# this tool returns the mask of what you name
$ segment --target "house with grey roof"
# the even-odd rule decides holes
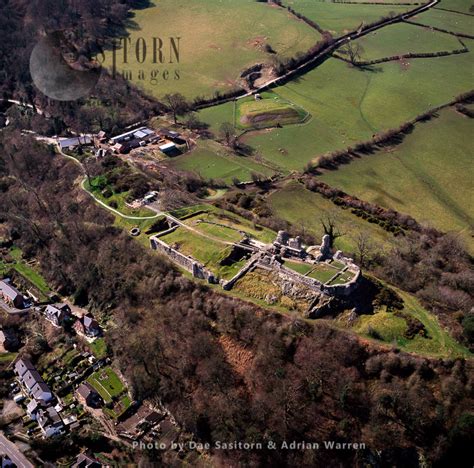
[[[103,466],[103,465],[96,460],[84,453],[80,453],[76,459],[76,463],[73,464],[71,468],[99,468]]]
[[[8,279],[4,279],[0,281],[0,297],[9,305],[20,309],[24,308],[25,304],[25,300],[22,294],[12,285]]]
[[[23,358],[19,358],[15,363],[15,373],[16,373],[18,377],[22,377],[27,371],[31,370],[35,370],[35,368],[29,359]]]
[[[83,335],[89,337],[96,337],[101,334],[101,330],[99,325],[97,321],[89,314],[84,315],[76,321],[73,327],[78,334]]]
[[[53,399],[53,394],[36,369],[28,359],[18,359],[15,364],[15,372],[17,375],[19,381],[27,392],[36,400],[40,403],[47,403]]]
[[[38,411],[37,418],[38,425],[40,426],[42,432],[45,437],[52,437],[60,434],[63,432],[64,426],[63,422],[59,414],[55,408],[51,406],[45,409],[41,409]]]
[[[45,318],[51,322],[55,326],[59,327],[63,325],[65,321],[71,317],[71,311],[70,307],[66,304],[50,304],[45,308],[44,312]]]

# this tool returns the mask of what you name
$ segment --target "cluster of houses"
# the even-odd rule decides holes
[[[57,327],[61,327],[74,320],[70,307],[67,304],[62,303],[58,304],[51,304],[46,307],[43,312],[45,318]],[[101,327],[91,314],[84,314],[80,317],[75,319],[73,326],[73,328],[78,334],[87,338],[94,338],[101,335]]]
[[[95,153],[97,157],[103,157],[109,152],[120,154],[125,154],[136,148],[147,146],[149,144],[157,144],[160,151],[167,155],[172,156],[180,153],[178,146],[187,144],[186,140],[177,132],[165,128],[155,131],[145,126],[143,126],[107,139],[105,132],[101,131],[96,135],[89,135],[77,136],[69,138],[59,138],[58,141],[61,150],[72,150],[79,146],[95,145],[96,149]]]
[[[22,358],[16,361],[14,370],[18,381],[24,393],[31,398],[26,407],[26,411],[31,420],[36,421],[45,437],[49,437],[61,434],[65,432],[65,425],[59,413],[60,408],[53,394],[49,387],[44,381],[41,376],[31,362],[28,359]],[[14,398],[19,403],[21,394]]]

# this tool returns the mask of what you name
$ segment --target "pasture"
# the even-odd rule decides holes
[[[413,21],[427,26],[431,26],[457,33],[461,33],[474,36],[474,16],[467,15],[443,10],[431,9],[410,19]],[[440,7],[443,8],[444,2],[440,2]]]
[[[384,5],[350,4],[342,4],[309,0],[285,0],[284,4],[291,7],[297,12],[314,21],[323,29],[328,31],[335,36],[339,36],[358,29],[360,26],[372,23],[384,17],[388,16],[392,13],[399,14],[414,8],[414,6]]]
[[[168,160],[167,164],[176,169],[183,171],[195,172],[205,179],[209,179],[220,180],[229,185],[235,179],[241,181],[250,181],[253,173],[257,174],[265,178],[273,175],[277,172],[266,165],[260,164],[254,159],[250,157],[239,156],[232,153],[223,146],[211,141],[200,141],[197,148],[186,154]]]
[[[411,53],[433,53],[441,51],[450,51],[463,48],[462,44],[453,36],[436,31],[432,31],[422,27],[405,23],[398,23],[373,32],[357,40],[356,43],[360,44],[363,48],[361,56],[361,60],[372,60],[380,58]]]
[[[341,189],[364,200],[411,215],[420,222],[433,226],[443,231],[461,232],[472,249],[474,245],[472,239],[474,220],[474,197],[468,189],[474,179],[474,167],[472,163],[472,151],[467,143],[474,130],[474,120],[462,115],[451,109],[444,109],[438,117],[426,123],[419,123],[412,134],[406,136],[403,142],[396,147],[357,159],[345,166],[341,166],[338,170],[325,173],[321,178],[324,182]]]
[[[338,207],[318,193],[311,192],[295,181],[291,181],[281,189],[272,193],[268,198],[268,202],[275,216],[287,220],[301,229],[313,235],[319,240],[324,233],[320,219],[329,213],[334,217],[340,230],[344,235],[336,240],[335,247],[345,252],[355,252],[357,238],[360,233],[367,235],[373,244],[384,248],[393,237],[378,225],[369,223],[356,216],[349,211]]]
[[[414,59],[402,63],[397,61],[380,64],[364,69],[355,68],[337,59],[331,59],[298,79],[275,89],[275,93],[299,105],[311,113],[312,118],[304,124],[247,133],[243,138],[244,142],[257,150],[266,160],[287,170],[301,170],[307,162],[328,151],[345,148],[361,141],[370,139],[374,133],[394,128],[433,107],[444,104],[472,87],[472,68],[474,51],[468,53],[436,58]],[[472,48],[473,41],[465,40],[466,44]]]
[[[240,73],[245,69],[257,63],[269,61],[272,57],[289,58],[300,52],[305,52],[320,39],[319,33],[304,23],[293,18],[283,10],[254,0],[241,0],[237,2],[230,0],[157,0],[154,6],[141,10],[137,10],[131,21],[137,24],[129,30],[133,53],[137,38],[144,37],[150,50],[144,63],[138,63],[132,52],[127,64],[123,63],[121,50],[117,54],[117,68],[121,71],[131,71],[133,76],[131,81],[156,97],[160,97],[167,93],[179,92],[189,99],[202,95],[210,98],[216,91],[224,92],[233,89],[237,84]],[[153,64],[151,49],[153,36],[166,40],[170,37],[180,37],[180,63]],[[104,66],[110,67],[112,63],[112,53],[107,51]],[[270,46],[277,54],[266,53],[265,45]],[[144,73],[144,80],[138,79],[138,74],[141,69]],[[165,81],[163,73],[166,69],[170,76]],[[151,72],[158,72],[155,80],[151,79]],[[179,70],[179,79],[175,79],[175,70]],[[169,53],[165,52],[168,59]]]

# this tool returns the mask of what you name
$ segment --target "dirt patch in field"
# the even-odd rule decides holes
[[[247,45],[253,48],[255,48],[259,50],[262,50],[266,43],[268,38],[264,36],[258,36],[256,37],[251,39],[247,41]]]
[[[244,377],[247,373],[251,366],[254,356],[252,352],[242,346],[234,340],[228,336],[221,335],[218,340],[226,356],[227,360],[232,367],[240,376]]]
[[[298,120],[299,117],[297,112],[293,109],[289,108],[290,109],[283,110],[276,112],[264,112],[254,115],[246,115],[242,116],[240,120],[242,124],[249,125],[258,125],[264,123],[271,125],[276,125],[279,123],[283,124],[288,122],[288,120]]]

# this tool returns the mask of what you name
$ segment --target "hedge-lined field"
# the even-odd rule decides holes
[[[346,252],[354,252],[359,233],[367,234],[373,243],[384,247],[393,236],[376,224],[370,223],[354,215],[350,211],[338,207],[320,194],[309,191],[302,185],[293,180],[283,188],[271,194],[268,201],[273,213],[277,217],[285,219],[312,234],[319,239],[324,233],[320,219],[329,213],[336,219],[340,230],[345,234],[336,240],[336,247]]]
[[[450,51],[464,48],[454,36],[453,36],[436,31],[432,31],[422,27],[405,23],[398,23],[374,32],[357,40],[356,43],[360,44],[363,48],[361,56],[361,60],[372,60],[380,58],[411,53],[434,53],[442,51]]]
[[[316,22],[322,29],[327,30],[333,34],[338,36],[357,29],[362,24],[369,24],[389,15],[391,13],[399,14],[414,8],[414,6],[382,5],[352,4],[341,4],[308,0],[285,0],[283,3],[309,19]]]
[[[401,144],[387,151],[382,151],[363,157],[322,176],[323,181],[367,201],[411,215],[420,222],[428,224],[445,231],[462,232],[464,239],[474,248],[471,235],[474,224],[474,199],[469,189],[474,178],[474,167],[472,163],[472,152],[468,143],[474,130],[474,120],[460,114],[453,109],[447,109],[442,111],[438,117],[426,123],[419,123],[413,133],[407,136]]]
[[[250,157],[237,156],[226,150],[221,146],[210,141],[205,142],[200,142],[198,147],[190,152],[169,160],[168,164],[177,169],[185,171],[194,172],[206,179],[222,180],[229,185],[235,179],[242,181],[250,181],[253,173],[257,174],[263,177],[269,177],[275,174],[275,171],[259,163]]]

